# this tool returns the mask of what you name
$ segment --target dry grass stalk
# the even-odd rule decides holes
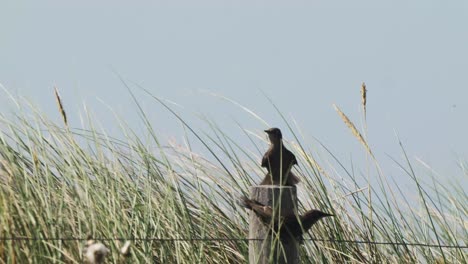
[[[7,183],[6,182],[8,177],[7,176],[8,173],[7,172],[3,164],[5,163],[1,160],[0,161],[0,183],[3,182]]]
[[[32,153],[32,155],[33,163],[37,171],[38,167],[39,169],[40,162],[37,155],[36,151],[33,148]]]
[[[304,151],[296,145],[294,145],[296,151],[301,153],[301,155],[305,157],[307,161],[311,164],[311,166],[317,169],[319,173],[328,177],[328,175],[327,173],[319,164],[313,157],[306,152]]]
[[[7,164],[6,160],[0,160],[0,180],[4,180],[6,182],[7,179],[12,180],[13,178],[13,171],[9,168],[11,167]]]
[[[362,135],[350,120],[334,103],[333,106],[340,116],[341,118],[344,122],[350,129],[352,133],[360,142],[365,148],[369,155],[370,155],[373,157],[374,157],[372,152],[366,141]]]
[[[57,103],[58,107],[62,117],[64,123],[66,127],[68,127],[68,123],[66,113],[63,106],[61,98],[58,91],[56,87],[54,87],[54,90]]]

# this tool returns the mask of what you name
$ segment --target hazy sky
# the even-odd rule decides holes
[[[294,117],[311,144],[317,145],[312,136],[326,144],[338,156],[348,162],[350,155],[364,155],[360,146],[332,108],[334,102],[360,126],[360,83],[365,81],[368,88],[368,114],[369,142],[380,159],[388,163],[387,153],[400,160],[395,132],[400,136],[411,158],[421,158],[448,178],[460,172],[456,167],[459,160],[466,160],[468,153],[468,5],[466,1],[323,1],[55,1],[1,1],[0,5],[0,84],[10,92],[28,97],[53,118],[58,119],[53,93],[53,85],[58,87],[65,102],[72,125],[80,127],[79,115],[84,103],[95,112],[104,126],[112,126],[111,114],[104,104],[109,105],[138,130],[137,110],[113,69],[120,73],[126,80],[140,84],[155,95],[178,103],[185,108],[178,108],[190,121],[197,122],[196,113],[203,113],[228,128],[230,135],[249,145],[239,130],[235,130],[234,120],[255,131],[266,128],[232,105],[206,93],[210,91],[233,99],[253,110],[273,126],[285,127],[263,93],[267,94],[288,118]],[[159,132],[181,139],[181,126],[169,122],[163,109],[141,91],[135,91]],[[0,109],[4,114],[14,110],[0,91]]]

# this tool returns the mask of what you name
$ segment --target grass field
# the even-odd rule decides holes
[[[208,131],[194,131],[189,124],[191,120],[182,120],[188,136],[184,143],[163,142],[146,118],[146,114],[141,112],[148,137],[143,140],[129,127],[122,122],[121,129],[125,137],[114,138],[98,130],[90,120],[88,129],[69,128],[66,118],[66,105],[59,102],[59,110],[64,122],[57,124],[29,104],[23,104],[15,117],[0,116],[0,237],[0,263],[82,263],[83,240],[66,238],[86,238],[89,234],[96,238],[133,238],[130,257],[125,259],[117,252],[126,240],[107,240],[103,241],[111,250],[108,263],[246,263],[248,259],[248,242],[240,239],[248,237],[248,213],[235,202],[240,195],[248,194],[249,187],[255,184],[264,173],[259,164],[260,152],[266,149],[266,139],[261,129],[254,131],[240,128],[253,143],[249,148],[234,140],[213,122]],[[359,131],[345,114],[336,108],[339,115],[364,147],[369,163],[362,165],[373,169],[359,168],[368,175],[358,175],[324,148],[322,153],[313,153],[296,138],[287,143],[302,165],[294,171],[301,179],[298,189],[301,212],[313,208],[332,213],[336,217],[325,219],[311,229],[315,238],[332,240],[370,241],[402,243],[385,245],[313,241],[306,241],[301,247],[302,263],[467,263],[467,248],[444,248],[436,245],[466,246],[468,239],[468,199],[464,189],[458,184],[447,186],[431,175],[416,175],[409,159],[395,160],[413,186],[410,198],[394,184],[389,183],[366,141],[364,133]],[[210,241],[178,241],[138,240],[138,238],[159,238],[170,239],[193,238],[233,238],[234,240]],[[190,137],[203,147],[203,151],[193,150]],[[156,98],[154,99],[174,114],[174,118],[180,118],[174,110]],[[12,237],[36,239],[32,240],[7,240]],[[436,246],[404,245],[408,243],[428,244]],[[465,167],[460,165],[463,175],[468,175]],[[291,128],[293,136],[298,132]]]

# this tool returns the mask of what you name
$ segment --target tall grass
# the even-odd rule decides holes
[[[258,182],[264,173],[259,166],[259,152],[266,148],[262,129],[249,130],[239,126],[240,130],[253,145],[249,148],[234,139],[214,122],[207,120],[208,130],[198,132],[189,125],[190,120],[184,119],[161,100],[154,98],[182,121],[187,135],[184,144],[163,141],[137,103],[148,137],[143,139],[120,119],[121,129],[125,137],[117,139],[97,130],[90,120],[88,129],[69,129],[65,112],[66,106],[56,91],[57,100],[64,124],[58,124],[51,121],[34,106],[23,105],[15,118],[0,117],[2,125],[0,135],[0,237],[37,237],[39,240],[0,240],[0,263],[82,263],[83,240],[40,240],[44,238],[86,238],[88,234],[96,238],[246,238],[248,234],[247,212],[236,204],[237,196],[248,193],[248,188]],[[334,218],[327,219],[313,227],[307,238],[369,241],[447,245],[467,245],[467,191],[458,185],[446,186],[433,176],[416,174],[408,158],[394,161],[412,182],[414,192],[410,196],[396,184],[389,183],[375,159],[368,161],[375,169],[368,170],[368,175],[356,174],[355,168],[347,166],[324,146],[318,146],[321,152],[312,151],[299,139],[297,130],[287,123],[296,141],[286,142],[296,155],[301,166],[295,169],[302,181],[298,186],[301,213],[306,209],[315,208],[335,214]],[[308,241],[301,246],[301,261],[308,263],[467,263],[466,249],[396,245],[370,245],[366,244]],[[205,241],[177,241],[133,240],[131,257],[125,259],[119,255],[119,249],[125,241],[107,240],[103,242],[112,250],[108,261],[115,263],[246,263],[248,259],[248,242],[241,240]],[[365,147],[367,154],[373,153],[361,134],[340,109],[340,115]],[[201,155],[199,150],[192,149],[193,140],[199,141],[209,155]],[[461,165],[463,172],[467,175],[466,167]],[[371,176],[377,184],[370,184]]]

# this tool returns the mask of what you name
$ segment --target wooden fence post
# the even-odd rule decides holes
[[[283,237],[279,238],[279,234],[274,234],[270,231],[270,227],[262,222],[252,210],[250,213],[249,234],[249,238],[254,239],[262,239],[249,241],[249,264],[256,264],[281,263],[295,264],[299,264],[299,246],[297,241],[291,237]],[[297,194],[296,187],[286,186],[279,186],[261,185],[259,186],[252,186],[250,190],[250,199],[257,201],[274,209],[276,213],[274,218],[278,220],[278,216],[284,215],[296,212],[297,204]]]

